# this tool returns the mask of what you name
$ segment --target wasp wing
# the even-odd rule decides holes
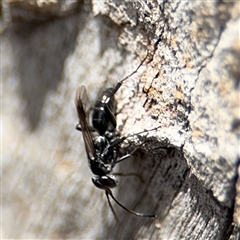
[[[77,111],[79,120],[79,124],[80,124],[83,137],[87,154],[89,160],[93,160],[96,159],[96,153],[92,137],[91,132],[89,127],[86,113],[85,108],[88,100],[87,93],[85,86],[81,86],[81,87],[77,89],[75,101]]]

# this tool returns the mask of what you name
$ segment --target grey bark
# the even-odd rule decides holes
[[[238,181],[240,120],[239,111],[239,34],[240,14],[238,2],[142,1],[93,1],[71,6],[66,10],[49,2],[48,11],[37,5],[30,9],[20,5],[25,11],[19,22],[19,6],[11,5],[5,0],[6,9],[11,9],[11,22],[4,23],[6,27],[1,37],[2,125],[2,223],[2,238],[31,239],[194,239],[239,239],[240,217],[240,185]],[[130,135],[148,129],[159,129],[129,139],[138,150],[131,159],[118,164],[114,170],[123,173],[136,172],[140,177],[119,177],[119,186],[113,191],[116,198],[128,208],[140,212],[158,214],[157,219],[141,218],[131,215],[113,203],[119,222],[114,217],[108,205],[103,192],[93,186],[81,134],[74,129],[77,121],[74,99],[76,88],[83,84],[87,87],[92,103],[101,88],[112,86],[135,70],[148,51],[148,57],[136,74],[126,80],[116,95],[118,106],[117,122],[120,135]],[[59,1],[60,6],[67,1]]]

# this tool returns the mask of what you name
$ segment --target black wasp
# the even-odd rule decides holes
[[[97,187],[104,190],[110,206],[113,211],[109,198],[109,195],[120,206],[127,211],[135,215],[143,217],[157,217],[156,215],[142,214],[128,209],[119,202],[113,195],[110,189],[117,187],[117,182],[114,176],[110,174],[117,163],[124,160],[132,155],[130,153],[119,158],[119,145],[128,137],[119,137],[116,131],[116,103],[114,97],[115,94],[121,86],[124,81],[135,73],[146,59],[147,55],[134,72],[129,75],[119,82],[117,84],[114,88],[108,88],[101,94],[96,102],[91,114],[92,122],[92,128],[88,123],[87,103],[88,99],[85,86],[82,86],[77,90],[75,102],[79,119],[79,123],[76,128],[76,129],[81,131],[83,136],[90,169],[94,175],[92,179],[93,184]],[[92,132],[95,131],[97,136],[93,138]]]

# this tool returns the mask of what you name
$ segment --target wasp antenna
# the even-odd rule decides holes
[[[121,207],[128,212],[134,215],[141,217],[155,217],[156,219],[157,215],[153,214],[155,215],[145,214],[139,213],[128,209],[124,206],[113,196],[112,192],[109,188],[105,190],[105,192],[109,202],[110,202],[109,200],[109,196],[107,195],[110,195],[115,202]]]
[[[105,192],[108,202],[110,208],[117,222],[119,223],[119,220],[115,211],[110,201],[108,191],[107,193],[107,189]]]

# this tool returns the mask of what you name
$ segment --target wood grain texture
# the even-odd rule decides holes
[[[83,3],[74,13],[70,12],[66,17],[37,22],[30,20],[22,22],[14,20],[1,35],[2,115],[3,135],[2,148],[2,238],[31,239],[181,239],[239,239],[239,180],[237,185],[237,170],[239,166],[239,48],[240,5],[236,2],[223,2],[121,1],[111,1],[93,1],[89,11],[89,3]],[[136,74],[126,80],[116,95],[118,106],[117,122],[120,133],[124,136],[159,126],[158,130],[131,139],[133,146],[140,146],[131,159],[119,163],[114,171],[124,173],[136,173],[142,177],[127,176],[119,177],[119,186],[113,191],[116,198],[128,208],[140,212],[159,215],[157,219],[140,218],[130,214],[113,204],[120,222],[115,219],[107,204],[104,193],[93,186],[81,135],[75,128],[77,121],[74,99],[76,88],[83,84],[88,88],[90,101],[94,102],[100,89],[113,85],[135,70],[148,51],[148,58]]]

